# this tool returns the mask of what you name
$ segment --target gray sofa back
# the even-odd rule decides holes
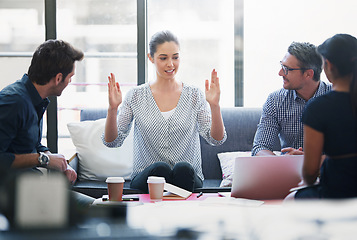
[[[102,118],[106,118],[107,113],[107,109],[99,108],[88,108],[86,109],[82,109],[80,115],[80,121],[92,120],[96,120]]]
[[[233,108],[222,108],[221,110],[224,123],[227,134],[227,140],[222,146],[211,146],[202,138],[200,138],[201,144],[202,166],[205,179],[222,179],[222,174],[219,160],[217,156],[217,153],[239,151],[249,151],[251,150],[254,137],[261,115],[261,108],[231,107]],[[90,120],[95,120],[101,118],[105,118],[107,113],[107,109],[81,109],[80,119],[81,121]],[[280,150],[279,141],[276,141],[276,146],[274,150]]]
[[[220,164],[217,154],[224,152],[247,151],[251,151],[255,134],[261,115],[262,108],[231,107],[233,108],[222,108],[221,110],[224,123],[227,134],[227,139],[225,143],[220,146],[213,147],[208,144],[201,138],[202,169],[206,179],[222,179],[222,174]],[[280,144],[277,138],[274,150],[280,150]]]

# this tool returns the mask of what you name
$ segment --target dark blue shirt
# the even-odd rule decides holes
[[[15,154],[21,154],[41,152],[45,151],[49,149],[41,144],[42,132],[42,117],[49,103],[48,99],[42,99],[35,87],[26,74],[25,73],[21,80],[7,86],[0,93],[0,165],[10,167],[15,158]]]

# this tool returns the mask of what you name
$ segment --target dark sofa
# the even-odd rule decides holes
[[[222,115],[227,134],[227,140],[222,146],[211,146],[208,144],[201,138],[202,167],[205,178],[202,188],[194,190],[197,192],[207,192],[230,191],[230,188],[224,187],[225,188],[219,187],[222,179],[222,173],[220,163],[217,154],[223,152],[246,151],[250,151],[252,147],[252,144],[257,126],[261,115],[261,108],[253,108],[234,107],[230,108],[221,108]],[[107,193],[106,183],[97,181],[83,181],[77,180],[73,187],[74,190],[97,198]],[[82,109],[80,115],[81,121],[94,120],[106,117],[107,109]],[[124,194],[140,193],[140,191],[130,188],[130,181],[126,181],[124,187]],[[69,164],[79,173],[78,162],[80,160],[77,155]]]

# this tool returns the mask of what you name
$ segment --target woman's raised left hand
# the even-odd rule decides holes
[[[207,102],[212,106],[218,106],[219,104],[220,96],[220,92],[219,77],[218,79],[217,73],[215,69],[214,68],[211,74],[211,81],[209,84],[209,80],[206,80],[205,83],[205,93]]]

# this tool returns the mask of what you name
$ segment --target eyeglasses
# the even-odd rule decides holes
[[[290,68],[282,64],[282,63],[280,60],[281,67],[285,75],[289,75],[288,74],[289,71],[300,70],[307,70],[310,68]]]

